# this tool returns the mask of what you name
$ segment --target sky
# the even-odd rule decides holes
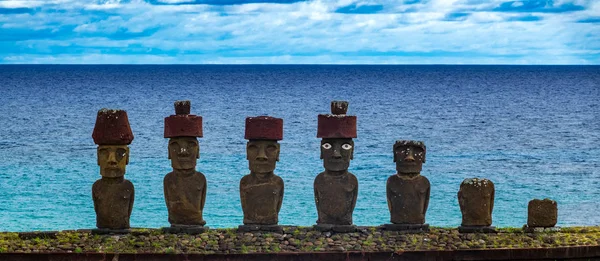
[[[600,0],[524,0],[520,1],[498,0],[311,0],[307,1],[295,0],[0,0],[0,63],[63,64],[600,64]]]

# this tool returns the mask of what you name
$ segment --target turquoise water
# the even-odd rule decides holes
[[[201,156],[197,168],[207,176],[208,188],[205,218],[209,227],[233,227],[242,223],[242,214],[238,188],[241,177],[249,172],[245,158],[244,117],[264,114],[284,118],[284,138],[276,173],[285,180],[285,193],[279,224],[312,225],[317,220],[312,185],[315,176],[323,170],[316,135],[317,113],[329,113],[329,101],[344,99],[350,101],[349,113],[358,116],[358,137],[355,141],[355,154],[349,170],[359,178],[359,194],[354,216],[357,225],[379,225],[389,221],[385,192],[386,178],[396,172],[392,157],[392,145],[396,139],[422,139],[427,146],[427,160],[422,173],[431,181],[431,197],[427,218],[428,223],[435,226],[457,226],[462,222],[456,196],[461,180],[480,176],[496,183],[496,199],[492,222],[497,226],[521,226],[526,223],[527,203],[530,199],[549,197],[559,202],[559,225],[600,225],[600,67],[566,66],[150,66],[0,66],[0,190],[0,231],[46,230],[88,228],[96,226],[90,187],[100,177],[96,159],[96,147],[91,137],[97,110],[104,107],[126,109],[135,137],[131,147],[131,156],[126,175],[135,185],[136,196],[130,225],[137,227],[168,227],[167,212],[163,196],[162,179],[171,169],[167,154],[167,140],[162,137],[164,117],[173,114],[173,101],[183,99],[192,100],[192,112],[204,117],[204,138],[200,139]]]

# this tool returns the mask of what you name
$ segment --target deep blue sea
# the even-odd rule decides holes
[[[163,136],[163,118],[174,113],[173,101],[184,99],[192,100],[192,112],[204,118],[204,138],[199,139],[201,154],[197,169],[206,175],[208,182],[207,202],[204,212],[208,227],[236,227],[243,222],[238,187],[242,176],[249,173],[245,156],[244,121],[247,116],[267,115],[284,118],[284,138],[276,173],[285,180],[285,193],[279,224],[312,225],[317,219],[312,187],[315,176],[323,170],[319,154],[320,141],[316,136],[317,114],[330,112],[330,100],[349,100],[349,113],[358,117],[358,137],[355,141],[355,154],[350,169],[359,179],[359,196],[353,218],[357,225],[379,225],[390,221],[385,192],[386,179],[395,173],[391,147],[396,139],[423,140],[427,147],[427,160],[422,172],[431,182],[431,198],[426,222],[434,226],[457,226],[462,222],[456,194],[463,178],[489,178],[497,185],[493,224],[497,226],[521,226],[527,222],[527,202],[534,198],[550,198],[558,201],[560,226],[600,225],[600,66],[228,66],[14,66],[0,66],[0,231],[53,230],[91,228],[96,225],[90,186],[100,177],[96,159],[96,147],[91,137],[98,109],[107,107],[127,110],[134,136],[126,177],[135,184],[136,195],[130,224],[135,227],[168,227],[162,180],[171,169],[167,154],[167,141]]]

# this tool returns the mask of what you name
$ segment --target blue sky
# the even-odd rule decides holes
[[[286,64],[290,63],[309,64],[600,64],[600,0],[529,0],[519,1],[497,0],[317,0],[311,1],[289,0],[0,0],[0,63],[55,63],[172,64],[177,63],[210,64]]]

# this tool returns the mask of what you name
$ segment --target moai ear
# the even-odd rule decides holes
[[[426,161],[426,150],[423,150],[423,163],[427,162]]]
[[[249,160],[250,160],[249,154],[248,151],[250,145],[250,141],[248,141],[246,145],[246,159]]]
[[[199,146],[200,148],[199,143],[198,141],[196,148],[196,158],[199,159],[200,157],[200,149]]]
[[[353,158],[354,150],[354,142],[352,139],[351,142],[350,141],[352,148],[350,154],[350,160],[354,159]]]
[[[101,166],[100,165],[100,147],[98,147],[97,150],[97,165]]]
[[[126,165],[130,164],[129,163],[130,151],[130,149],[127,145],[126,148]]]
[[[276,161],[279,162],[280,148],[280,144],[278,143],[276,143],[277,149]]]

